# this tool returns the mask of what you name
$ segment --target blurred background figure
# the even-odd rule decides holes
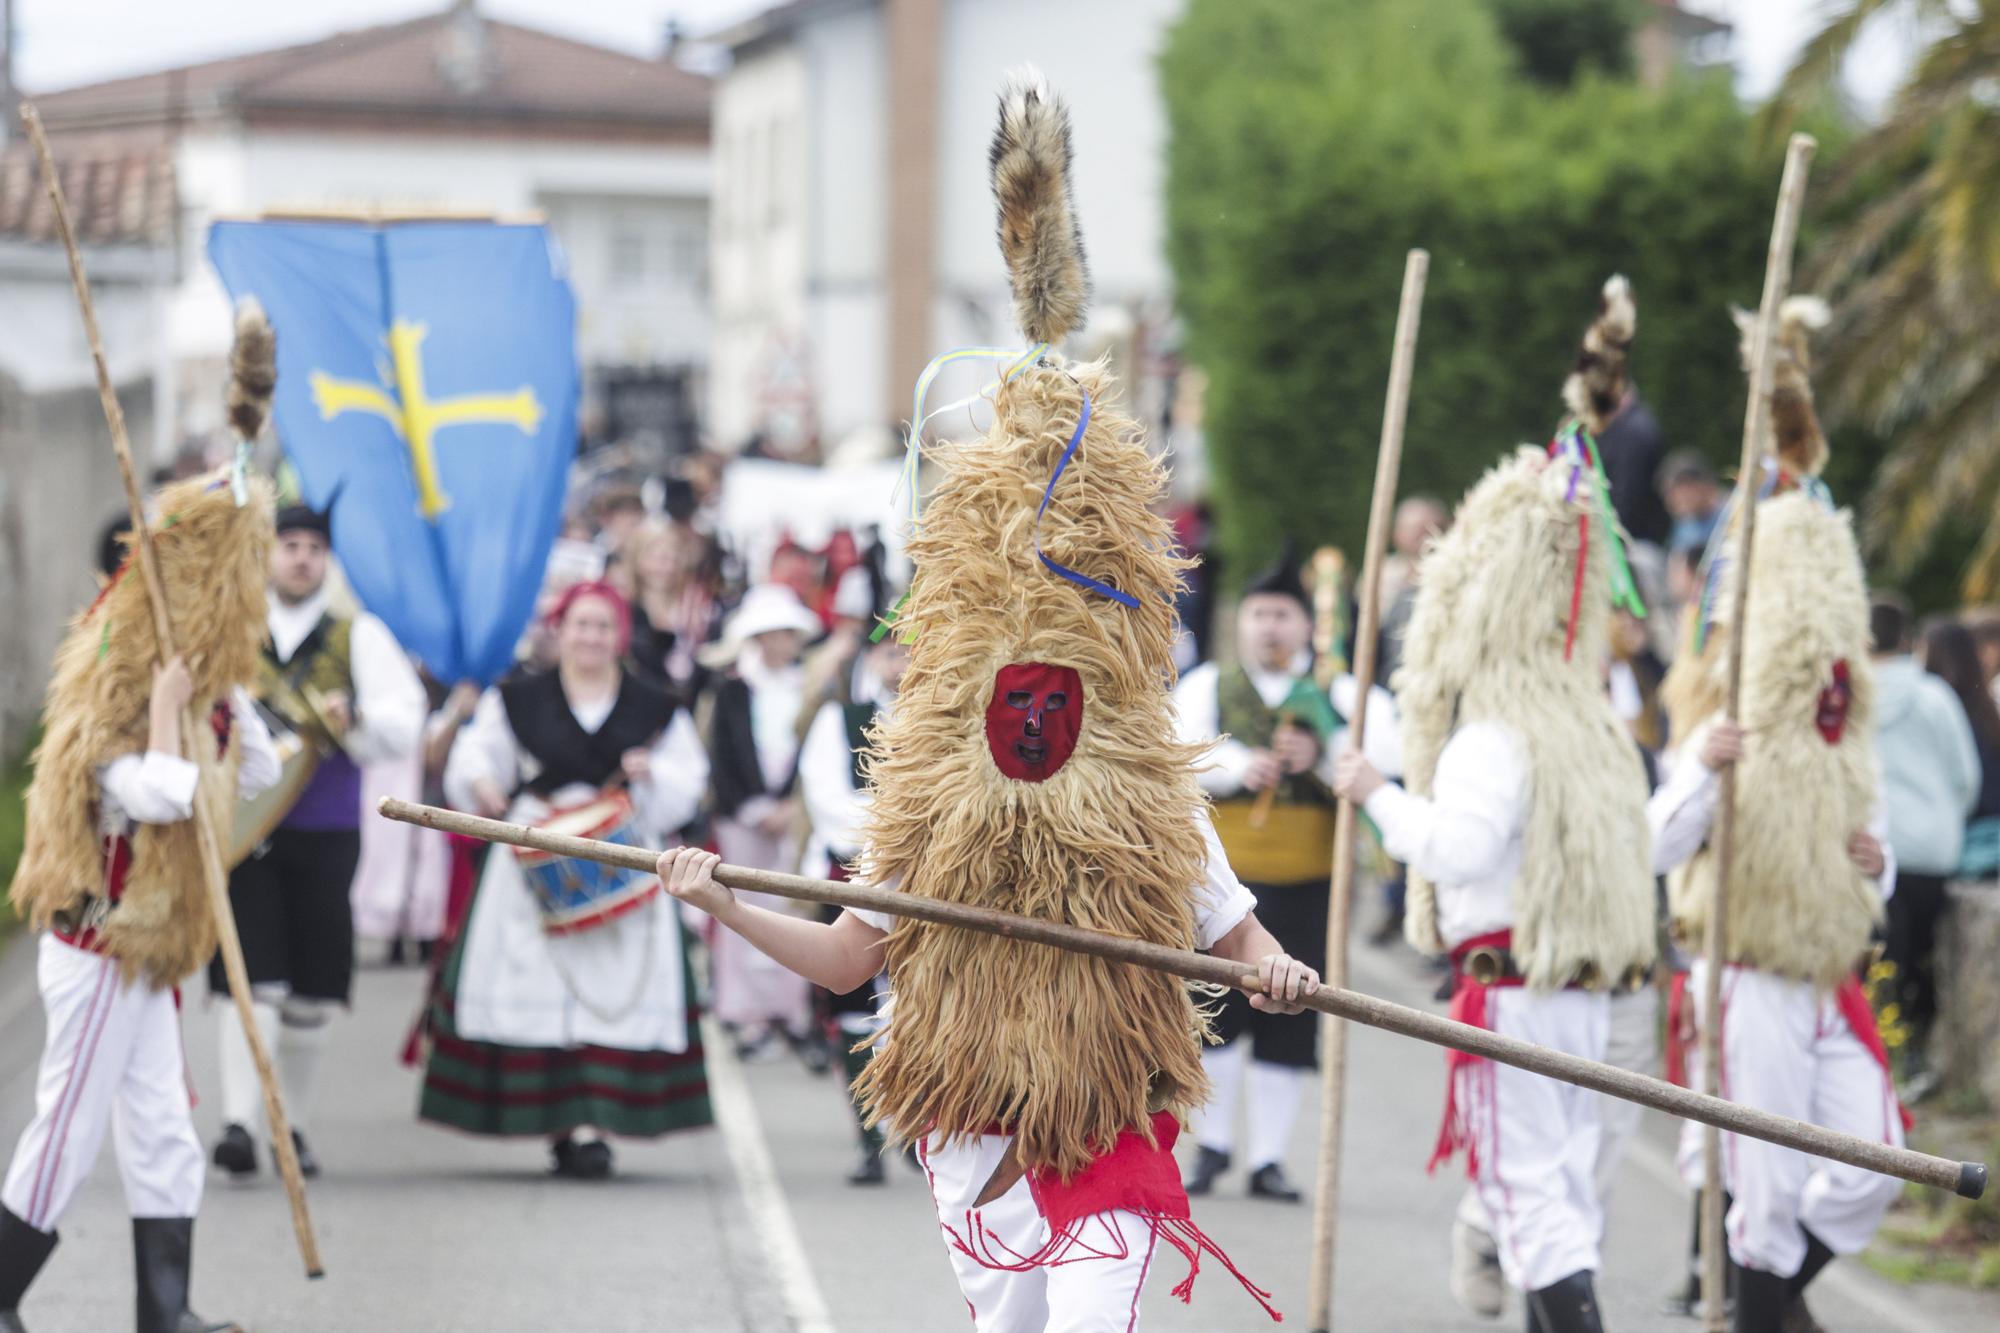
[[[1908,604],[1899,598],[1879,594],[1869,610],[1876,693],[1875,744],[1888,811],[1888,829],[1897,864],[1895,892],[1889,899],[1886,961],[1895,967],[1895,991],[1902,1018],[1910,1032],[1900,1073],[1907,1101],[1917,1101],[1935,1085],[1927,1063],[1926,1044],[1938,1010],[1934,959],[1939,921],[1946,906],[1946,881],[1956,871],[1963,849],[1966,822],[1981,794],[1980,759],[1964,708],[1950,683],[1925,671],[1912,654],[1912,625]]]
[[[804,700],[803,647],[823,631],[819,621],[789,586],[768,582],[752,587],[728,622],[715,664],[729,673],[715,686],[706,737],[710,763],[709,806],[718,850],[727,864],[789,872],[797,867],[801,841],[796,786],[800,739],[797,722]],[[826,1067],[825,1043],[813,1032],[808,983],[726,930],[710,933],[715,1016],[733,1033],[742,1054],[755,1054],[774,1036],[792,1043],[815,1068]],[[787,900],[746,893],[743,898],[774,910],[793,911]]]

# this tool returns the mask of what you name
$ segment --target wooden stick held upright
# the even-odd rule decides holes
[[[1727,657],[1726,718],[1737,721],[1740,707],[1743,648],[1759,484],[1773,378],[1771,351],[1781,304],[1787,294],[1802,204],[1816,142],[1810,135],[1794,134],[1789,143],[1769,248],[1749,371],[1749,389],[1738,478],[1740,529],[1729,555],[1737,571]],[[1707,965],[1702,1032],[1705,1088],[1721,1087],[1721,982],[1727,947],[1725,919],[1735,828],[1735,764],[1722,768],[1714,834],[1715,885],[1702,949]],[[1724,1333],[1728,1326],[1725,1309],[1727,1256],[1724,1232],[1722,1149],[1720,1131],[1711,1124],[1703,1138],[1705,1177],[1700,1230],[1703,1259],[1702,1292],[1705,1327],[1712,1333]]]
[[[1363,994],[1324,986],[1301,1006],[1433,1044],[1460,1050],[1592,1090],[1793,1149],[1972,1198],[1981,1197],[1988,1177],[1984,1163],[1956,1162],[1840,1132],[1688,1090],[1665,1081],[1534,1044]],[[798,901],[862,909],[1059,948],[1192,980],[1260,994],[1261,980],[1240,963],[1146,941],[973,905],[948,902],[870,886],[724,865],[714,870],[715,881],[734,890],[766,893]],[[596,841],[385,797],[376,808],[384,817],[437,830],[648,873],[655,869],[659,852],[623,844]]]
[[[135,557],[145,586],[162,664],[176,653],[170,610],[157,565],[121,408],[108,369],[88,281],[44,130],[33,104],[22,103],[20,115],[40,161],[58,233],[64,245],[95,368],[97,382],[123,484],[132,525]],[[274,1073],[251,1010],[249,981],[229,898],[221,843],[203,801],[196,799],[193,816],[208,895],[217,926],[219,949],[235,1004],[262,1085],[268,1121],[289,1200],[296,1237],[309,1278],[323,1276],[295,1150]],[[204,790],[212,780],[214,761],[197,739],[208,733],[205,719],[192,703],[182,711],[182,743],[199,770]]]
[[[1357,704],[1348,725],[1349,743],[1358,749],[1364,740],[1368,698],[1374,682],[1380,614],[1379,592],[1382,561],[1392,520],[1422,299],[1428,271],[1428,252],[1413,248],[1407,257],[1396,329],[1360,583],[1354,662]],[[1322,1113],[1314,1207],[1308,1327],[1318,1333],[1331,1330],[1344,1110],[1346,1024],[1331,1016],[1321,1020]],[[1355,863],[1356,809],[1343,798],[1336,810],[1324,981],[1340,991],[1347,986],[1348,938]]]

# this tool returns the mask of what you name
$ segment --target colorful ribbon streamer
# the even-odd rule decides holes
[[[997,390],[1039,359],[1049,344],[1039,343],[1029,348],[966,347],[946,352],[931,360],[916,382],[904,463],[892,495],[892,504],[906,494],[910,531],[915,532],[920,524],[920,500],[918,488],[923,434],[930,420],[992,396]],[[1008,367],[998,380],[976,393],[925,413],[925,401],[935,379],[947,366],[969,360],[1008,362]]]
[[[1051,502],[1055,485],[1068,466],[1084,435],[1093,412],[1093,405],[1087,392],[1077,383],[1082,405],[1078,422],[1048,482],[1037,514],[1034,537],[1036,554],[1046,568],[1063,578],[1107,597],[1131,609],[1138,609],[1140,604],[1136,597],[1058,563],[1042,551],[1039,538],[1041,522]]]

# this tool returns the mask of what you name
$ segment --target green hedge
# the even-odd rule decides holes
[[[1285,535],[1358,550],[1366,519],[1400,277],[1407,248],[1421,244],[1432,256],[1402,472],[1402,492],[1432,491],[1452,502],[1507,447],[1546,438],[1560,416],[1559,388],[1604,278],[1621,271],[1633,280],[1640,313],[1634,372],[1674,447],[1695,446],[1721,464],[1737,455],[1744,391],[1726,301],[1756,304],[1780,166],[1719,74],[1653,92],[1586,72],[1568,91],[1549,91],[1524,78],[1486,7],[1449,0],[1193,0],[1161,57],[1168,113],[1168,241],[1191,359],[1209,374],[1208,432],[1223,553],[1231,570],[1257,568]]]

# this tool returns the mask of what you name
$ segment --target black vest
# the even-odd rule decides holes
[[[544,797],[573,782],[601,786],[620,770],[623,754],[630,749],[650,747],[672,720],[677,704],[663,691],[623,672],[618,697],[604,723],[594,732],[587,732],[577,720],[562,689],[559,672],[552,670],[503,683],[499,688],[510,726],[521,746],[541,764],[541,771],[522,788]]]

